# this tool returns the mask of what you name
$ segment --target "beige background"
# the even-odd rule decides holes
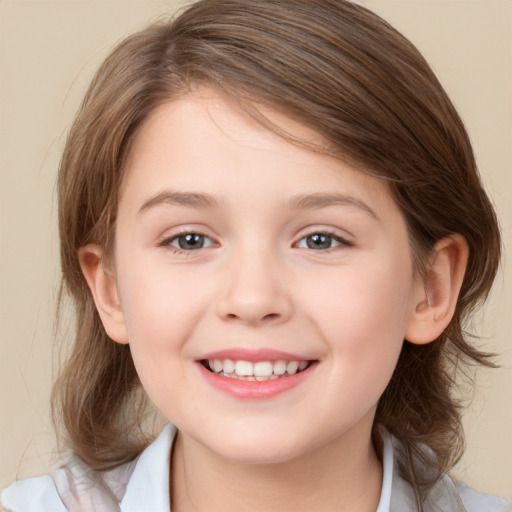
[[[70,122],[92,73],[115,42],[179,3],[167,1],[0,0],[0,440],[0,488],[15,479],[48,471],[55,443],[48,414],[50,384],[55,371],[52,326],[58,275],[58,260],[54,182],[58,160]],[[512,1],[506,0],[363,0],[413,40],[431,63],[465,119],[476,150],[482,176],[496,204],[502,223],[506,247],[512,248],[512,99]],[[511,253],[506,254],[504,271],[478,324],[485,348],[500,353],[501,370],[480,372],[475,399],[466,419],[468,450],[456,473],[479,490],[496,493],[512,498],[512,276]]]

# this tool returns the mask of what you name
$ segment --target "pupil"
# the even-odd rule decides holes
[[[187,234],[179,237],[179,245],[181,249],[198,249],[202,247],[204,242],[204,236],[197,234]]]
[[[307,242],[308,248],[315,249],[326,249],[330,248],[331,244],[331,236],[322,234],[315,234],[307,237]]]

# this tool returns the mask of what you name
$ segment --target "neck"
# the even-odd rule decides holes
[[[194,441],[179,433],[173,450],[171,480],[171,512],[195,511],[200,512],[229,511],[233,510],[258,511],[264,510],[269,512],[291,510],[295,512],[318,510],[330,510],[338,512],[374,512],[378,505],[382,482],[382,469],[368,433],[363,437],[360,432],[351,432],[311,453],[304,454],[289,461],[272,464],[242,464],[222,458]]]

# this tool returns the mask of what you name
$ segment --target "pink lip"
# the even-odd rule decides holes
[[[254,349],[232,348],[209,353],[203,355],[197,360],[210,360],[217,359],[222,360],[226,359],[237,360],[241,360],[253,362],[260,361],[275,361],[279,360],[290,361],[298,361],[311,360],[300,355],[269,349]]]
[[[312,364],[304,370],[293,375],[284,376],[274,380],[262,381],[249,381],[221,376],[209,371],[199,361],[196,364],[201,374],[208,384],[220,391],[239,399],[268,399],[287,391],[298,386],[311,376],[318,364],[316,362]],[[298,360],[304,360],[299,358]]]

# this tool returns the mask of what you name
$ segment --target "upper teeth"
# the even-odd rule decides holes
[[[222,360],[218,359],[208,360],[208,365],[212,371],[219,374],[223,373],[227,375],[234,374],[237,376],[252,377],[269,377],[273,375],[277,377],[286,373],[292,375],[306,368],[309,362],[305,361],[286,361],[282,360],[274,361],[263,361],[253,362],[242,360],[236,360],[226,359]]]

